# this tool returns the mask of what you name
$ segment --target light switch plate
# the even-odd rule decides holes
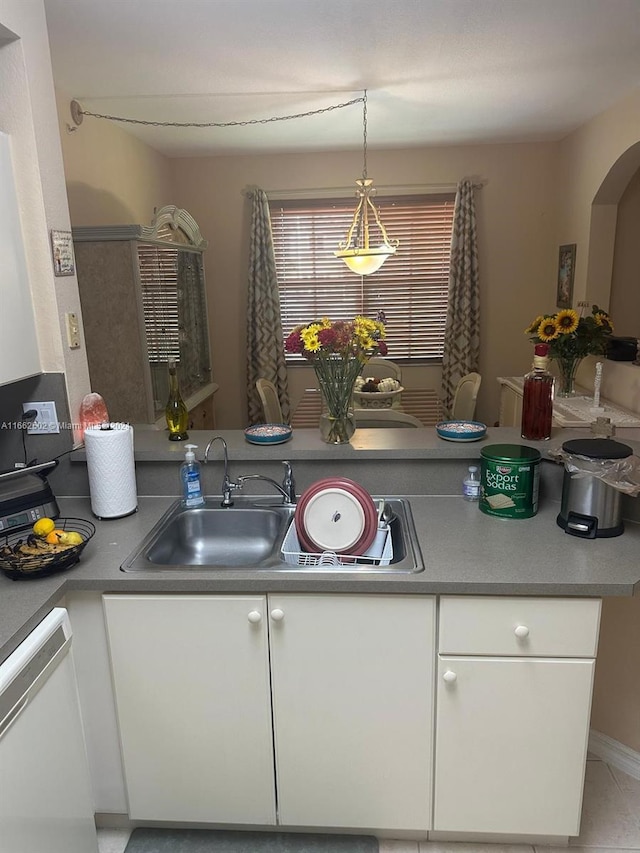
[[[37,435],[60,433],[60,427],[57,416],[56,406],[54,401],[40,402],[32,402],[23,403],[23,412],[30,410],[37,410],[37,416],[27,429],[27,433]]]

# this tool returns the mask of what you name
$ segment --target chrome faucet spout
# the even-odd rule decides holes
[[[241,486],[245,481],[252,480],[259,480],[270,483],[282,496],[284,504],[292,505],[296,503],[295,484],[291,463],[285,460],[283,464],[285,467],[285,473],[282,485],[273,479],[265,475],[258,474],[242,475],[237,478]]]
[[[221,493],[222,497],[221,507],[229,507],[233,506],[232,492],[243,487],[239,481],[231,479],[229,475],[229,463],[227,443],[223,437],[218,435],[213,437],[207,444],[204,455],[204,463],[207,464],[209,460],[209,455],[210,449],[215,441],[220,441],[223,447],[224,461],[224,470]]]

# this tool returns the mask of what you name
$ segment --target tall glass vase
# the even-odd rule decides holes
[[[354,384],[362,366],[362,362],[355,358],[344,358],[340,356],[326,356],[316,359],[314,367],[323,400],[322,413],[320,419],[320,430],[323,441],[330,444],[348,444],[355,431],[356,427],[352,406],[352,397]]]
[[[558,373],[557,386],[555,396],[561,398],[571,397],[575,395],[575,378],[578,367],[582,360],[582,357],[574,356],[566,356],[564,357],[557,357],[556,360],[558,367]]]

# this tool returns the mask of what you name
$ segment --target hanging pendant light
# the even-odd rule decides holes
[[[364,89],[363,108],[363,176],[355,182],[358,188],[356,194],[359,200],[354,213],[354,217],[344,241],[339,244],[339,249],[333,254],[344,261],[351,271],[359,275],[368,275],[380,269],[387,258],[395,253],[399,242],[398,240],[390,240],[371,197],[376,193],[372,180],[367,177],[367,91]],[[382,242],[378,245],[371,245],[371,228],[377,228]]]

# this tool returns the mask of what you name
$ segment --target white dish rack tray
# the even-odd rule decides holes
[[[326,567],[344,565],[364,566],[375,565],[389,565],[393,558],[393,549],[391,532],[388,527],[378,528],[374,541],[368,550],[362,555],[337,554],[333,552],[327,551],[320,553],[309,553],[302,551],[293,520],[290,525],[281,547],[281,553],[285,561],[289,564],[299,566],[311,566]]]

